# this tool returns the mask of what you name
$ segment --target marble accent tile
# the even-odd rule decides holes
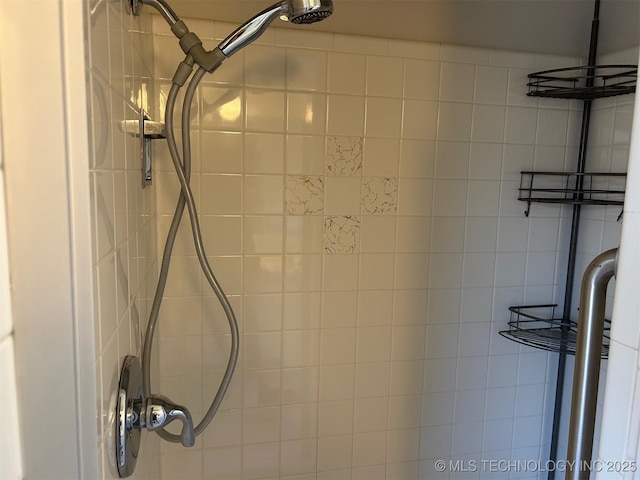
[[[374,214],[395,214],[397,211],[398,197],[398,179],[394,177],[381,178],[375,177],[364,177],[362,185],[362,209],[363,213]]]
[[[323,209],[324,179],[321,177],[297,176],[288,176],[286,181],[285,194],[285,209],[287,214],[292,215],[305,215],[318,214],[322,213]]]
[[[362,168],[363,137],[329,136],[327,139],[327,149],[326,166],[325,170],[327,175],[344,176],[356,176],[361,174]]]
[[[324,232],[324,251],[327,253],[355,253],[359,251],[360,235],[361,220],[359,216],[329,216],[325,217]]]

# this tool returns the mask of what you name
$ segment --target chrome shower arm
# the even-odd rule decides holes
[[[165,0],[130,0],[131,4],[132,11],[134,15],[138,15],[140,10],[140,4],[146,4],[151,6],[155,8],[172,27],[175,24],[180,20],[178,16],[168,4]]]

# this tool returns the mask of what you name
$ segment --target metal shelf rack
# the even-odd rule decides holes
[[[555,400],[549,459],[557,461],[558,444],[566,362],[572,338],[575,352],[575,325],[570,321],[572,305],[572,294],[576,262],[581,209],[583,205],[622,205],[624,189],[616,183],[624,174],[608,174],[609,180],[603,185],[604,176],[585,173],[587,150],[592,103],[596,99],[636,92],[637,65],[597,65],[597,51],[599,22],[600,0],[595,0],[587,66],[554,69],[528,74],[528,96],[580,100],[583,104],[579,146],[575,173],[523,172],[519,194],[519,199],[528,203],[527,216],[531,202],[572,204],[572,215],[566,276],[564,305],[557,321],[553,310],[549,316],[530,312],[546,306],[530,307],[515,306],[510,308],[512,317],[508,329],[499,333],[515,341],[547,350],[552,349],[559,352],[557,372]],[[539,186],[536,181],[544,176],[551,182]],[[555,471],[548,471],[548,480],[555,480]],[[556,308],[547,304],[547,308]]]
[[[637,77],[637,65],[590,65],[555,69],[537,72],[528,75],[529,81],[527,85],[529,89],[528,96],[568,99],[589,100],[626,94],[635,92]]]
[[[527,202],[527,209],[524,215],[529,216],[531,203],[544,203],[582,205],[623,206],[624,200],[626,173],[595,173],[573,172],[544,172],[522,171],[521,177],[518,200]]]
[[[562,352],[575,356],[576,350],[577,322],[567,321],[556,317],[555,310],[558,304],[546,304],[544,305],[537,305],[515,306],[509,307],[510,319],[508,323],[509,329],[498,332],[504,337],[522,344],[553,352]],[[601,353],[601,358],[608,358],[610,321],[606,319],[604,337]]]

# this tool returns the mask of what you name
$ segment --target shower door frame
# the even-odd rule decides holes
[[[44,2],[25,2],[17,0],[0,0],[0,24],[12,27],[0,29],[0,90],[2,94],[1,127],[3,131],[3,159],[5,171],[10,272],[20,424],[24,477],[32,479],[68,478],[98,478],[96,369],[91,242],[90,200],[88,164],[89,143],[87,114],[85,41],[83,24],[84,2],[79,0],[55,0]]]

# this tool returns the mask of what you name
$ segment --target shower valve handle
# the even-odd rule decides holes
[[[163,428],[176,419],[181,421],[183,425],[180,435],[182,445],[186,447],[192,447],[195,443],[195,436],[192,418],[187,408],[173,403],[168,398],[161,395],[153,394],[144,400],[144,404],[140,414],[141,426],[151,431],[157,430]]]

